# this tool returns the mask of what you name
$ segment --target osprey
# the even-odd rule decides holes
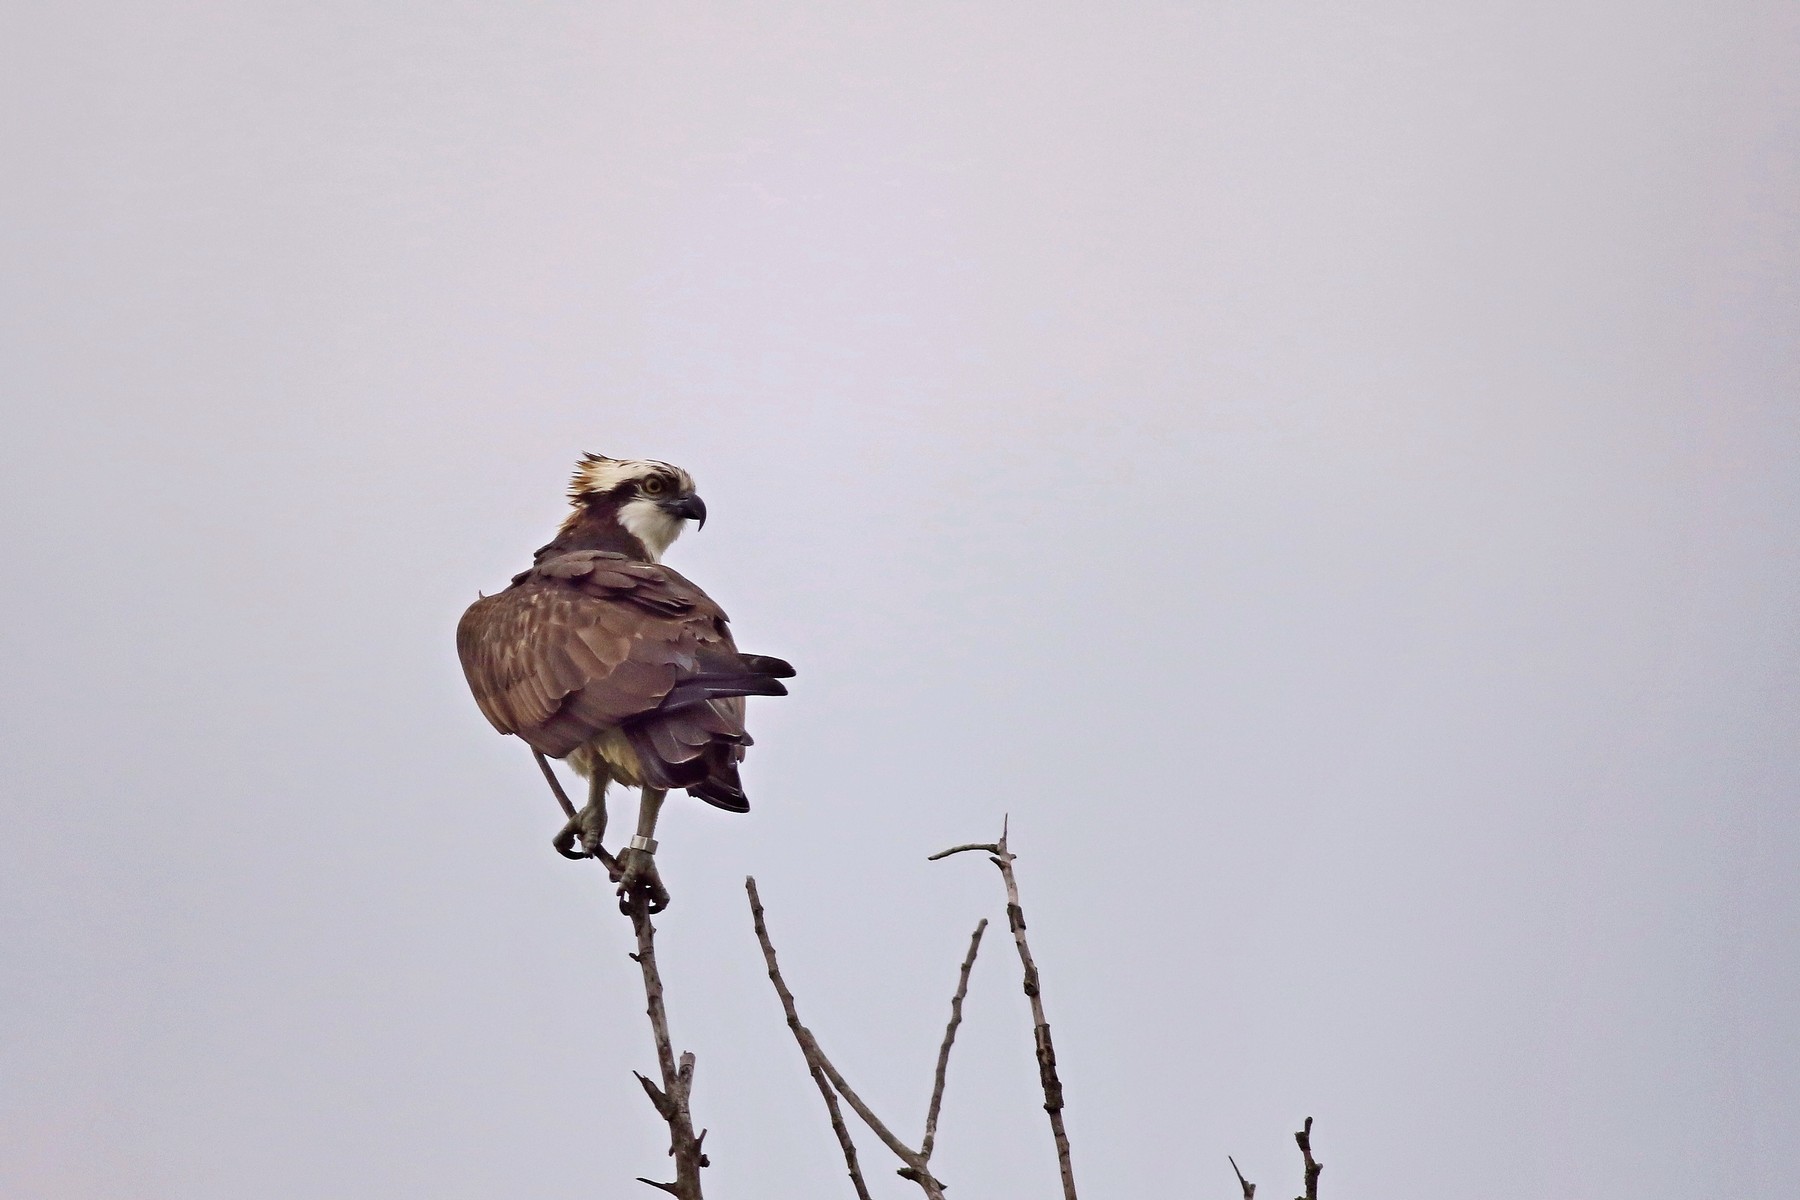
[[[695,585],[658,561],[690,518],[703,527],[707,511],[687,472],[662,462],[587,455],[578,463],[569,492],[573,508],[552,542],[536,551],[533,567],[514,576],[507,590],[479,600],[464,613],[456,633],[459,656],[478,707],[496,729],[527,741],[554,788],[556,783],[544,756],[566,759],[589,783],[589,803],[556,835],[555,847],[569,857],[596,857],[608,866],[619,886],[622,907],[641,897],[655,913],[669,902],[654,865],[656,820],[667,791],[678,788],[730,812],[749,810],[737,768],[751,740],[745,729],[745,696],[783,696],[794,668],[780,659],[737,651],[723,610]],[[600,845],[606,822],[605,793],[612,782],[642,789],[637,833],[616,861]],[[586,854],[571,849],[578,836]]]

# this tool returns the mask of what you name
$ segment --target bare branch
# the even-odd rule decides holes
[[[920,1157],[928,1161],[933,1151],[937,1126],[946,1083],[947,1067],[955,1036],[962,1019],[962,1006],[967,994],[970,976],[988,921],[983,917],[973,932],[968,952],[961,966],[958,985],[951,1004],[951,1014],[937,1060],[933,1091],[929,1103],[924,1135],[920,1148]]]
[[[654,943],[655,930],[643,896],[633,898],[625,909],[632,922],[638,951],[628,956],[640,966],[662,1083],[660,1089],[642,1074],[634,1073],[659,1114],[669,1126],[671,1143],[669,1154],[676,1159],[677,1177],[673,1183],[660,1183],[639,1177],[641,1181],[685,1200],[703,1200],[699,1172],[710,1163],[703,1151],[704,1131],[695,1135],[689,1106],[695,1062],[693,1054],[684,1052],[677,1063],[668,1028],[663,989],[656,963]],[[571,823],[578,821],[578,814],[544,755],[534,748],[532,753],[558,803]],[[594,859],[616,880],[618,863],[602,850]]]
[[[1045,1104],[1057,1152],[1065,1200],[1077,1200],[1069,1143],[1062,1115],[1064,1095],[1056,1067],[1055,1052],[1041,997],[1041,981],[1026,938],[1026,927],[1012,865],[1015,858],[1008,849],[1008,823],[1003,821],[1003,831],[999,841],[991,846],[972,844],[959,846],[929,857],[937,859],[967,850],[982,849],[991,851],[991,860],[1000,871],[1006,889],[1008,918],[1023,969],[1023,989],[1030,1003],[1034,1024],[1034,1042]]]
[[[928,856],[928,861],[936,861],[959,853],[973,851],[982,851],[992,854],[999,853],[999,845],[991,843],[972,843],[959,845]]]
[[[859,1167],[857,1150],[842,1117],[836,1094],[822,1069],[811,1054],[806,1052],[806,1040],[800,1042],[811,1075],[826,1105],[834,1133],[838,1140],[859,1200],[872,1200]],[[772,945],[768,939],[762,908],[753,877],[747,877],[746,882],[755,926],[769,972],[785,1011],[790,1029],[795,1031],[798,1038],[803,1029],[799,1024],[793,998],[779,974]]]
[[[533,748],[534,758],[569,821],[577,820],[578,814],[543,753]]]
[[[906,1165],[898,1174],[919,1183],[931,1200],[944,1200],[942,1192],[943,1185],[932,1176],[924,1160],[892,1134],[868,1106],[851,1088],[820,1048],[812,1034],[803,1025],[796,1034],[801,1038],[803,1050],[813,1056],[833,1086],[865,1123]]]
[[[639,1073],[638,1078],[654,1106],[670,1128],[670,1155],[676,1159],[676,1180],[668,1184],[640,1180],[685,1200],[702,1200],[700,1170],[710,1164],[702,1148],[704,1134],[695,1135],[689,1105],[694,1069],[694,1055],[684,1052],[677,1063],[669,1032],[662,984],[656,963],[654,941],[655,932],[644,897],[633,897],[629,911],[637,942],[637,952],[630,956],[640,965],[661,1078],[661,1088]]]
[[[851,1088],[825,1054],[812,1034],[799,1020],[793,995],[781,975],[775,951],[767,930],[764,912],[754,878],[746,877],[746,886],[756,934],[763,953],[769,977],[782,1004],[787,1022],[817,1083],[822,1075],[829,1085],[819,1084],[832,1112],[860,1196],[867,1196],[855,1163],[854,1152],[828,1091],[834,1089],[886,1146],[905,1164],[898,1174],[919,1184],[929,1200],[943,1200],[943,1185],[929,1171],[926,1159],[897,1138]]]
[[[1234,1159],[1228,1156],[1228,1160],[1240,1184],[1243,1195],[1243,1200],[1253,1200],[1256,1189],[1256,1185],[1248,1181],[1237,1166]]]
[[[1296,1142],[1303,1155],[1305,1166],[1305,1195],[1296,1200],[1318,1200],[1318,1178],[1322,1171],[1322,1164],[1315,1160],[1312,1153],[1310,1138],[1314,1119],[1309,1116],[1305,1119],[1303,1129],[1295,1133]]]

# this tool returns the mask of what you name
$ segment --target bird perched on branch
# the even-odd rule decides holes
[[[654,864],[654,825],[667,791],[680,788],[728,812],[749,810],[737,767],[751,741],[745,729],[745,696],[787,694],[781,680],[795,674],[787,661],[737,651],[723,610],[695,585],[658,561],[690,519],[703,527],[707,512],[687,472],[660,461],[615,459],[589,453],[578,464],[569,490],[573,509],[552,540],[503,592],[477,600],[462,617],[457,634],[459,656],[476,702],[494,728],[527,741],[555,787],[545,756],[566,759],[589,783],[589,802],[555,837],[556,849],[570,857],[597,857],[617,880],[622,907],[641,897],[654,912],[669,900]],[[642,789],[637,834],[616,860],[603,849],[606,789],[612,782]]]

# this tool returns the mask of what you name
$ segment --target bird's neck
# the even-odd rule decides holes
[[[535,553],[535,561],[542,562],[558,555],[581,551],[603,551],[617,553],[639,561],[655,561],[643,542],[620,524],[615,506],[607,504],[578,507],[561,526],[555,539]]]

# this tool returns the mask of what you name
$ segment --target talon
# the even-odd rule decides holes
[[[563,857],[576,860],[592,857],[588,852],[574,849],[576,837],[579,831],[579,826],[577,820],[570,820],[555,836],[552,843],[554,849]]]
[[[620,856],[621,872],[615,876],[621,911],[629,914],[633,903],[640,899],[644,900],[648,913],[659,913],[668,907],[670,900],[669,894],[661,881],[652,854],[628,847]]]
[[[604,807],[591,803],[579,812],[571,824],[578,832],[584,849],[592,856],[597,856],[605,830],[607,819]]]
[[[621,868],[617,860],[599,843],[605,822],[604,811],[596,813],[593,806],[589,806],[562,827],[552,841],[553,848],[563,857],[573,860],[597,859],[607,870],[612,881],[617,882],[621,875]],[[578,837],[583,849],[575,848]]]

